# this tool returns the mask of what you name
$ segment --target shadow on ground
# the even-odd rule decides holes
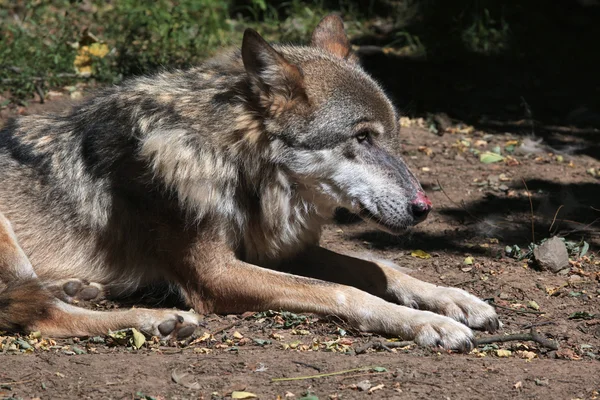
[[[600,75],[597,67],[600,63],[600,54],[597,50],[597,41],[600,36],[600,5],[584,6],[577,0],[563,0],[551,2],[539,0],[525,2],[511,1],[460,0],[449,2],[418,1],[418,12],[408,25],[399,29],[357,38],[354,44],[385,46],[395,42],[405,46],[406,41],[398,40],[406,31],[419,39],[427,54],[423,57],[394,56],[394,52],[370,51],[362,57],[364,66],[388,89],[403,112],[414,115],[429,113],[443,113],[486,131],[510,132],[519,135],[535,135],[545,138],[550,145],[600,159]],[[469,15],[489,15],[495,20],[484,27],[483,37],[504,28],[506,41],[496,52],[475,52],[465,44],[465,32],[475,20]]]
[[[416,248],[431,252],[439,251],[460,253],[489,254],[490,249],[472,246],[483,238],[496,238],[505,244],[517,244],[525,248],[532,240],[531,207],[528,196],[508,197],[504,195],[489,194],[480,200],[441,208],[438,212],[455,228],[434,232],[416,229],[403,236],[394,236],[383,232],[371,231],[357,233],[352,239],[359,241],[366,241],[376,249],[399,249]],[[535,225],[534,233],[536,241],[555,235],[577,241],[584,238],[592,245],[592,249],[600,247],[600,185],[591,183],[563,185],[555,182],[539,179],[525,181],[532,195],[533,212]],[[339,224],[354,224],[359,219],[341,210],[336,217]],[[522,186],[515,184],[510,189],[522,191]]]

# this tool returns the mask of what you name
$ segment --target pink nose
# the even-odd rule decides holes
[[[432,208],[432,203],[424,192],[419,191],[416,196],[415,200],[411,203],[411,210],[415,219],[420,220],[425,219]]]

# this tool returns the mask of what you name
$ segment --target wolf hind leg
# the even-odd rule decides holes
[[[122,311],[97,311],[76,307],[57,298],[51,289],[58,288],[66,295],[68,291],[81,297],[96,294],[91,288],[96,288],[101,293],[101,288],[77,279],[66,280],[60,285],[51,284],[46,287],[37,277],[30,262],[18,243],[9,221],[0,212],[0,330],[19,332],[40,331],[45,335],[53,337],[89,336],[105,334],[109,331],[134,327],[147,334],[167,339],[175,338],[182,339],[193,334],[200,321],[200,316],[192,312],[163,309],[146,309],[138,308]]]
[[[45,289],[37,279],[31,279],[10,284],[0,294],[0,330],[4,330],[20,332],[41,331],[43,335],[54,337],[90,336],[106,334],[110,331],[128,328],[135,328],[151,336],[156,336],[166,339],[181,339],[192,335],[200,323],[201,316],[192,312],[164,309],[152,309],[134,308],[123,311],[97,311],[80,308],[57,299],[51,292]]]
[[[16,236],[8,219],[0,212],[0,284],[8,284],[20,280],[36,278],[37,276],[29,260],[18,243]]]

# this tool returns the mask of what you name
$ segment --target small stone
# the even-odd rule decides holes
[[[542,270],[549,270],[556,273],[570,266],[569,263],[568,252],[564,242],[559,237],[553,237],[534,249],[534,256],[538,264]]]
[[[549,380],[547,378],[539,379],[536,378],[534,381],[537,386],[548,386],[549,382]]]
[[[372,386],[372,385],[369,380],[365,380],[356,384],[356,387],[361,391],[368,391]]]

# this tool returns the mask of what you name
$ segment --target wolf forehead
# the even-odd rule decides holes
[[[378,83],[362,69],[358,62],[353,59],[341,59],[326,53],[322,50],[312,47],[274,46],[285,58],[299,67],[303,73],[303,83],[312,104],[318,108],[339,108],[340,117],[355,117],[359,115],[362,120],[377,121],[384,124],[385,131],[392,131],[396,128],[397,118],[397,111]]]
[[[397,141],[399,131],[397,111],[378,83],[369,76],[356,61],[338,58],[329,54],[318,48],[302,46],[274,46],[288,61],[298,67],[302,74],[302,86],[309,102],[308,114],[302,112],[300,118],[294,118],[295,108],[280,116],[284,119],[290,118],[293,124],[287,124],[287,129],[279,133],[281,138],[291,145],[316,149],[337,146],[356,134],[360,129],[368,129],[385,141],[380,144]]]

